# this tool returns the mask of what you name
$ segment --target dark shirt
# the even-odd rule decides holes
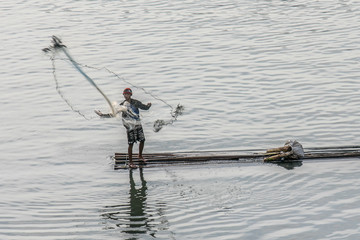
[[[125,118],[131,117],[132,118],[139,120],[139,109],[146,110],[147,110],[151,107],[149,106],[144,104],[138,100],[130,98],[130,107],[132,112],[136,114],[136,116],[133,116],[133,114],[130,115],[128,111],[124,111],[122,114],[122,117]],[[125,100],[119,105],[125,105],[123,104],[127,101]]]

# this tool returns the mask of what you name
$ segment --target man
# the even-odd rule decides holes
[[[129,166],[130,168],[134,168],[138,167],[133,163],[132,155],[133,151],[133,144],[139,140],[139,152],[138,159],[144,163],[147,162],[142,155],[144,147],[145,138],[139,115],[139,109],[147,110],[151,107],[151,103],[148,103],[145,105],[139,101],[131,98],[132,94],[132,91],[129,87],[123,90],[123,95],[125,99],[120,105],[120,106],[116,113],[122,112],[122,118],[123,124],[127,131],[128,146]],[[101,117],[114,117],[113,113],[104,114],[97,110],[94,111]]]

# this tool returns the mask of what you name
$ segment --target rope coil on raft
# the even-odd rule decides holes
[[[146,94],[150,95],[153,98],[162,102],[170,108],[171,120],[163,120],[159,119],[154,122],[153,127],[154,132],[159,132],[164,126],[172,124],[176,121],[178,116],[182,114],[184,110],[184,106],[178,104],[175,109],[169,104],[167,102],[141,87],[136,86],[127,81],[114,72],[105,67],[100,68],[92,67],[87,65],[83,65],[75,61],[67,49],[67,48],[57,36],[52,36],[52,45],[47,48],[41,49],[46,53],[50,52],[53,54],[50,58],[52,62],[53,69],[53,73],[56,85],[56,89],[59,94],[62,98],[72,110],[72,111],[76,112],[87,120],[91,119],[82,114],[80,110],[75,109],[75,107],[71,105],[70,101],[65,98],[59,86],[56,74],[55,61],[55,53],[59,50],[63,52],[67,58],[62,60],[68,60],[75,68],[78,72],[82,74],[87,81],[94,87],[96,88],[98,92],[102,95],[110,107],[113,117],[118,113],[115,110],[113,105],[109,99],[105,94],[89,76],[83,71],[82,67],[92,68],[98,70],[104,69],[115,76],[119,79],[122,80],[133,87],[140,89]]]

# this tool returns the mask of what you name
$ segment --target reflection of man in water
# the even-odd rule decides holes
[[[143,175],[143,169],[141,168],[138,170],[140,171],[141,187],[137,189],[135,182],[133,178],[133,170],[129,170],[130,182],[130,219],[129,217],[130,222],[127,229],[122,232],[129,233],[145,233],[151,231],[150,227],[148,223],[148,218],[146,213],[146,209],[147,189],[146,182]]]
[[[160,202],[156,205],[149,206],[147,202],[147,183],[144,178],[143,169],[140,167],[139,172],[141,182],[141,186],[134,181],[133,172],[132,168],[129,171],[129,181],[130,185],[129,194],[129,202],[117,205],[107,206],[105,212],[102,216],[106,219],[115,224],[125,236],[123,239],[141,239],[140,235],[152,236],[150,237],[155,239],[158,232],[166,233],[169,228],[169,224],[164,212],[166,208],[165,203]],[[173,232],[169,231],[168,234],[174,236]],[[112,226],[107,229],[114,229]],[[169,239],[175,239],[173,236]],[[157,225],[154,221],[158,221]]]

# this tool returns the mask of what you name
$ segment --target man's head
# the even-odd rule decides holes
[[[132,95],[132,90],[129,88],[125,88],[123,92],[123,94],[126,100],[130,99]]]

